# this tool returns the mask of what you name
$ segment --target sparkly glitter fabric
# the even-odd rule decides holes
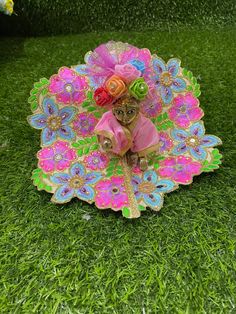
[[[148,208],[157,211],[163,206],[164,194],[175,190],[182,184],[191,184],[194,176],[217,169],[221,163],[221,155],[215,146],[221,144],[221,140],[217,136],[205,134],[204,124],[202,120],[204,113],[199,104],[200,86],[191,72],[180,67],[180,60],[173,58],[166,63],[156,55],[152,55],[148,49],[140,49],[125,43],[111,41],[98,47],[94,52],[88,52],[85,57],[85,63],[71,68],[63,67],[49,79],[43,78],[35,84],[28,101],[34,114],[28,117],[29,124],[34,128],[41,130],[41,148],[37,154],[38,162],[38,168],[33,171],[32,177],[34,185],[40,190],[45,190],[53,195],[51,201],[57,203],[65,203],[76,197],[89,203],[95,203],[97,207],[102,209],[110,208],[116,211],[121,211],[124,217],[131,218],[139,217],[142,211]],[[104,85],[115,74],[124,80],[128,90],[135,80],[146,84],[141,90],[137,84],[132,91],[140,102],[140,107],[142,114],[153,122],[159,134],[159,144],[157,150],[148,155],[148,169],[144,172],[140,170],[138,166],[131,168],[127,163],[126,157],[120,157],[116,154],[106,153],[101,149],[94,131],[95,127],[108,108],[102,104],[112,100],[112,96],[105,94],[104,99],[98,106],[93,95],[98,88],[104,95]],[[145,90],[145,97],[141,94]]]

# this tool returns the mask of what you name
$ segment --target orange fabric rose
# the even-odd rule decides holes
[[[127,92],[127,88],[124,82],[119,76],[113,75],[106,81],[105,85],[108,92],[114,97],[119,97],[123,95]]]

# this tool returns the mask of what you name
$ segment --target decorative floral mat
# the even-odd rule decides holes
[[[163,205],[164,194],[177,189],[180,184],[191,184],[194,176],[217,169],[221,163],[221,155],[215,146],[223,143],[217,136],[205,134],[204,124],[202,120],[204,113],[199,105],[200,87],[192,73],[186,69],[180,67],[180,60],[173,58],[166,63],[155,54],[151,55],[148,49],[140,49],[125,43],[111,41],[106,44],[110,54],[117,64],[131,63],[138,66],[142,65],[142,76],[155,87],[140,105],[142,114],[151,119],[159,133],[160,138],[158,150],[148,155],[148,169],[143,172],[137,166],[130,168],[125,157],[120,157],[111,153],[106,153],[101,149],[94,131],[96,125],[106,109],[96,105],[94,98],[94,91],[104,83],[105,78],[108,74],[100,61],[100,67],[104,72],[104,76],[96,76],[94,69],[94,60],[98,57],[96,51],[86,53],[85,58],[85,63],[71,68],[63,67],[49,79],[43,78],[34,84],[29,101],[33,115],[28,117],[29,124],[34,128],[41,130],[41,149],[37,152],[38,168],[33,171],[32,177],[34,185],[40,190],[44,190],[53,194],[51,201],[57,203],[65,203],[76,197],[89,203],[94,203],[100,209],[110,208],[116,211],[122,211],[123,216],[129,218],[135,218],[140,216],[142,211],[149,208],[158,212]]]

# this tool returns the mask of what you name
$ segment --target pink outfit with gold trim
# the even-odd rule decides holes
[[[121,156],[123,156],[129,149],[133,152],[138,154],[139,156],[143,156],[147,154],[157,150],[158,147],[159,137],[158,133],[154,125],[151,120],[140,113],[135,120],[128,126],[122,126],[117,120],[113,114],[111,110],[104,114],[98,123],[95,128],[95,133],[97,134],[100,141],[105,137],[109,138],[112,142],[112,152]]]

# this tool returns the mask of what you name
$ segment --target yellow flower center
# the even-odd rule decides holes
[[[170,86],[172,83],[172,78],[170,73],[168,72],[163,72],[160,77],[160,81],[162,85],[166,86]]]
[[[139,184],[138,190],[140,190],[138,191],[145,194],[149,194],[153,192],[155,192],[153,191],[157,188],[156,187],[153,183],[149,182],[141,182],[143,183]]]
[[[54,131],[58,130],[62,126],[61,117],[57,116],[49,116],[47,120],[47,124],[50,129]]]
[[[69,186],[72,188],[77,189],[75,188],[80,188],[84,186],[85,180],[83,177],[76,175],[70,179],[69,182]]]
[[[197,136],[192,136],[188,137],[185,141],[185,143],[188,145],[186,146],[196,147],[200,144],[199,140]]]

